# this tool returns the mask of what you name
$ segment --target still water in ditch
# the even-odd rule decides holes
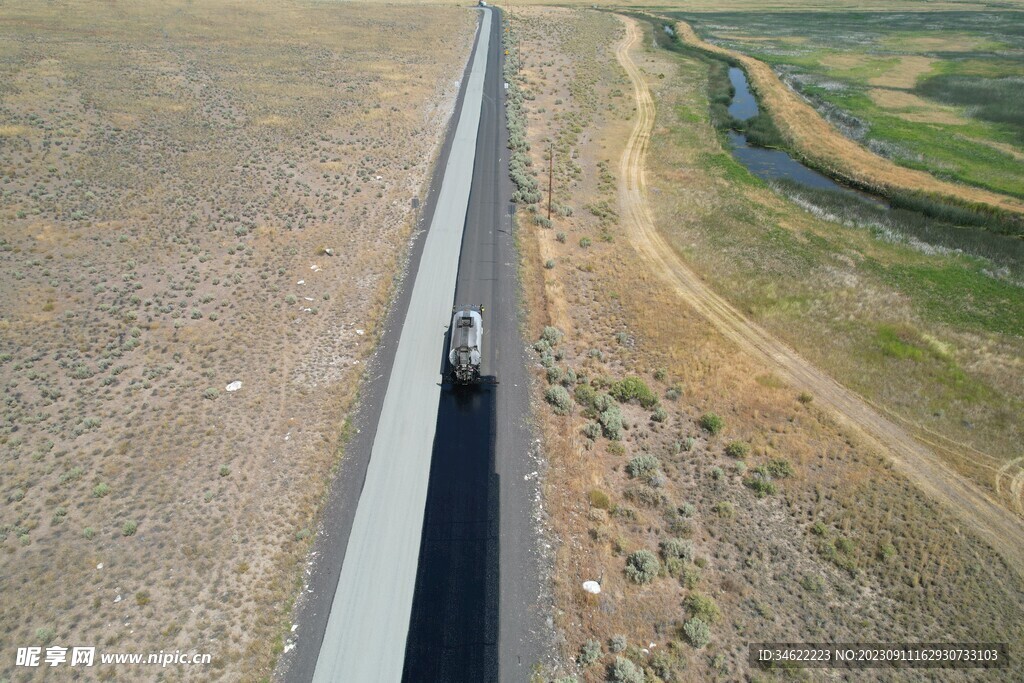
[[[749,144],[745,135],[735,131],[729,131],[728,136],[734,156],[755,175],[768,182],[780,179],[790,180],[810,188],[850,193],[861,198],[866,198],[862,194],[838,184],[828,177],[807,167],[783,151],[754,146]],[[756,101],[748,86],[745,74],[740,68],[730,66],[728,74],[735,91],[733,99],[728,108],[729,115],[738,120],[748,120],[758,115],[759,109]]]

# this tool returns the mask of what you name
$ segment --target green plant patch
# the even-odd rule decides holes
[[[914,292],[915,305],[929,317],[960,327],[1019,336],[1024,335],[1024,298],[1019,285],[990,277],[967,267],[941,264],[893,264],[885,268],[876,264],[874,268],[882,278],[901,290]]]

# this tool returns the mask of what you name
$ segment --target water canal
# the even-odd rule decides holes
[[[1020,277],[1024,275],[1024,240],[1013,236],[995,233],[978,226],[962,225],[931,218],[917,211],[892,207],[884,200],[839,184],[827,176],[806,166],[783,150],[765,148],[750,144],[743,133],[733,130],[727,134],[733,157],[752,173],[796,201],[803,207],[836,222],[870,229],[879,237],[893,241],[909,242],[919,249],[963,253],[984,258]],[[728,109],[730,116],[739,121],[746,121],[758,115],[758,104],[748,85],[745,73],[739,68],[730,66],[728,74],[735,92]]]

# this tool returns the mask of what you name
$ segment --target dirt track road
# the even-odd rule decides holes
[[[642,45],[642,32],[635,19],[620,17],[626,26],[626,35],[616,49],[617,59],[628,74],[633,86],[638,117],[620,161],[619,173],[621,216],[632,243],[653,268],[691,306],[714,325],[718,331],[752,356],[765,362],[794,386],[812,392],[816,401],[831,408],[840,423],[856,430],[891,459],[896,469],[932,498],[944,504],[997,550],[1016,571],[1024,571],[1024,520],[992,499],[976,486],[950,469],[932,452],[899,426],[880,414],[863,399],[818,370],[794,351],[744,316],[730,304],[707,287],[681,260],[657,230],[648,205],[644,163],[655,118],[655,107],[643,75],[632,59],[629,51]]]

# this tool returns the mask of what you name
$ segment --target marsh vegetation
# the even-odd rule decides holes
[[[1021,53],[1024,20],[1018,12],[991,10],[966,12],[767,12],[677,13],[668,15],[692,20],[699,33],[711,42],[749,55],[770,64],[788,85],[800,92],[841,132],[904,167],[926,170],[937,177],[971,184],[1019,197],[1024,196],[1024,111],[1019,93],[1024,62]]]

